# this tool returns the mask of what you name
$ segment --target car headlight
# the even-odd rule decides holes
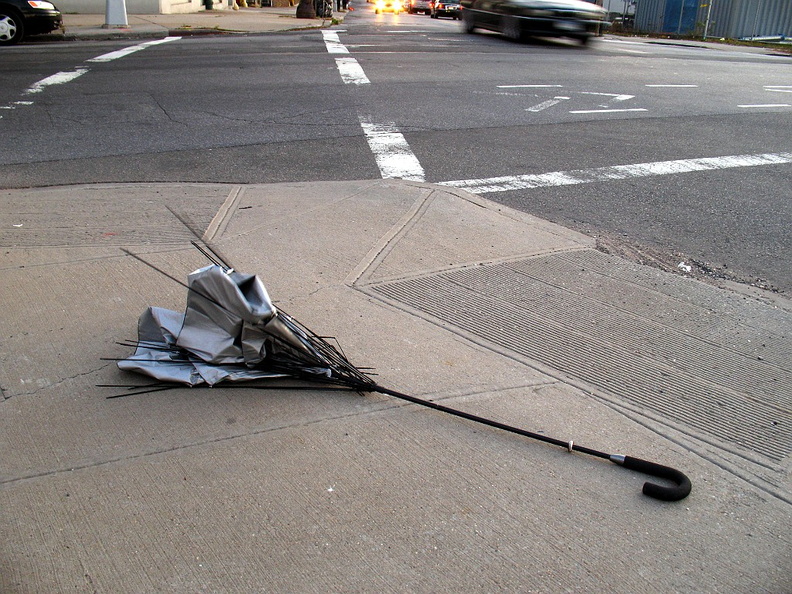
[[[50,10],[56,10],[55,6],[51,3],[46,1],[36,0],[28,0],[28,4],[35,9]]]

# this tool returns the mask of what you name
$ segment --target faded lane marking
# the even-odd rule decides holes
[[[358,85],[365,84],[370,84],[370,82],[362,68],[354,58],[336,58],[335,61],[343,82],[347,84],[354,84]]]
[[[635,97],[634,95],[621,94],[617,94],[598,92],[591,92],[581,91],[580,94],[589,95],[594,95],[612,97],[614,101],[623,101],[631,99]]]
[[[105,54],[86,60],[86,62],[101,63],[107,62],[121,58],[150,47],[181,39],[181,37],[165,37],[165,38],[142,43],[140,44]]]
[[[642,108],[631,108],[629,109],[605,109],[583,110],[570,110],[569,113],[574,114],[582,114],[605,113],[610,113],[633,112],[645,112],[649,110]]]
[[[534,106],[525,109],[527,110],[525,111],[538,112],[553,106],[565,100],[569,100],[569,97],[562,96],[558,96],[553,99],[545,101]]]
[[[374,155],[377,166],[383,179],[396,178],[418,181],[424,181],[425,175],[423,168],[404,137],[394,124],[378,124],[363,116],[359,116],[359,121],[370,149]],[[353,57],[337,57],[335,61],[343,82],[347,84],[371,84],[359,63]],[[328,53],[335,54],[349,54],[348,49],[341,42],[336,31],[328,31],[323,30],[322,34]]]
[[[784,85],[767,85],[763,87],[765,91],[774,92],[781,92],[792,93],[792,86]]]
[[[394,125],[375,124],[360,116],[360,123],[370,148],[375,157],[376,162],[380,170],[383,179],[396,178],[418,181],[424,181],[425,173],[417,158],[413,153],[404,137]]]
[[[792,163],[792,152],[787,153],[773,153],[716,157],[644,163],[597,168],[524,175],[440,182],[439,185],[461,188],[476,194],[490,193],[533,188],[562,186],[629,179],[654,176],[758,166],[786,164]]]
[[[321,30],[323,38],[328,53],[333,54],[348,54],[349,50],[341,43],[337,31]]]
[[[46,88],[50,86],[62,84],[69,82],[88,72],[88,68],[78,68],[70,72],[59,72],[43,79],[35,83],[22,93],[26,95],[40,93]]]
[[[30,87],[23,91],[23,95],[37,94],[51,86],[67,83],[74,80],[90,70],[86,67],[77,67],[74,71],[68,72],[60,72],[45,78],[35,83]],[[145,48],[180,39],[182,37],[165,37],[167,38],[148,42],[106,54],[86,60],[86,62],[106,62],[120,58]],[[7,110],[12,110],[19,106],[30,106],[34,105],[34,101],[16,101],[8,105],[0,106],[0,109]]]
[[[336,65],[344,83],[360,85],[365,84],[371,84],[362,68],[355,58],[349,57],[335,59]],[[350,54],[349,49],[341,42],[337,31],[322,30],[321,32],[328,53],[333,54]]]

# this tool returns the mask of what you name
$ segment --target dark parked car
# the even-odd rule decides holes
[[[24,36],[37,34],[48,33],[61,27],[62,23],[62,14],[51,2],[37,0],[0,0],[0,45],[8,45],[18,43]]]
[[[407,11],[411,14],[416,14],[420,12],[425,14],[429,14],[431,10],[431,0],[410,0],[406,3]]]
[[[446,17],[450,17],[456,20],[461,19],[461,6],[459,0],[432,0],[431,5],[431,11],[430,16],[433,18]]]
[[[477,28],[499,32],[505,37],[516,40],[529,36],[546,37],[567,37],[579,40],[583,44],[587,43],[589,38],[602,32],[610,24],[605,21],[606,11],[597,5],[581,0],[461,0],[464,28],[470,34]]]

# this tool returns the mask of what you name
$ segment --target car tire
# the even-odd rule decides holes
[[[464,12],[462,20],[463,22],[463,31],[468,34],[473,34],[475,30],[475,22],[473,16],[468,12]]]
[[[503,16],[501,23],[501,34],[508,39],[514,41],[519,41],[522,37],[522,35],[519,22],[517,18],[512,16]]]
[[[13,10],[5,9],[0,9],[0,45],[12,45],[20,42],[24,35],[24,23],[21,15]]]

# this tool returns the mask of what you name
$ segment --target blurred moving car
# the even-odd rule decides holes
[[[387,12],[391,12],[397,14],[401,12],[403,8],[401,0],[375,0],[375,13],[377,14]]]
[[[407,11],[411,14],[416,14],[420,12],[426,14],[430,14],[431,10],[431,0],[408,0],[407,5],[406,3]]]
[[[48,33],[61,27],[62,23],[62,14],[51,2],[37,0],[0,0],[0,45],[10,45],[20,42],[25,36],[30,35]]]
[[[471,33],[477,28],[495,31],[510,39],[517,40],[530,36],[543,37],[566,37],[575,39],[585,45],[591,37],[602,33],[611,24],[605,21],[606,13],[604,9],[592,3],[581,0],[461,0],[464,28],[466,32]]]
[[[456,20],[461,19],[461,6],[459,0],[450,0],[446,1],[442,0],[431,0],[431,10],[430,14],[431,18],[450,17]]]

